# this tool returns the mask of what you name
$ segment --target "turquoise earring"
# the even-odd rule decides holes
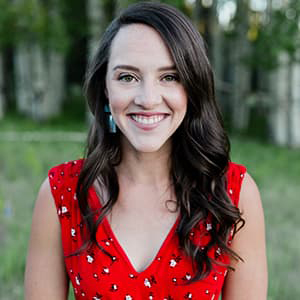
[[[108,120],[109,132],[111,133],[115,133],[117,132],[117,128],[115,123],[114,121],[108,105],[106,104],[104,107],[104,111],[108,116]]]

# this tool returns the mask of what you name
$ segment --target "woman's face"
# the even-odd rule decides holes
[[[174,63],[167,47],[158,33],[150,27],[142,24],[131,24],[121,28],[112,42],[106,77],[106,93],[113,118],[123,134],[122,139],[122,146],[133,148],[139,152],[154,152],[170,146],[171,137],[181,123],[185,115],[187,108],[187,95],[185,90],[179,79]]]

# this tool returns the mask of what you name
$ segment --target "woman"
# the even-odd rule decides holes
[[[214,95],[213,75],[205,52],[202,38],[186,17],[172,7],[163,4],[142,2],[131,6],[112,22],[104,34],[98,50],[87,72],[85,87],[87,99],[95,120],[91,127],[85,159],[62,164],[50,170],[48,179],[42,185],[35,207],[25,278],[26,299],[67,299],[68,281],[72,282],[76,299],[218,299],[221,292],[224,300],[266,299],[267,279],[263,213],[259,193],[255,184],[244,168],[229,161],[229,144],[223,128]]]

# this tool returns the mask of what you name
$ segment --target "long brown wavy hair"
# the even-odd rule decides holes
[[[169,49],[177,70],[179,78],[187,93],[188,97],[187,113],[182,123],[172,137],[172,143],[170,177],[175,193],[177,204],[181,217],[177,230],[180,246],[193,260],[196,271],[194,278],[190,282],[206,277],[212,269],[214,260],[208,256],[208,251],[216,245],[232,257],[236,259],[242,259],[227,246],[229,234],[233,227],[235,233],[244,223],[240,211],[233,205],[226,192],[226,173],[229,162],[229,141],[223,127],[222,121],[215,97],[213,73],[206,54],[204,42],[200,34],[185,15],[169,5],[151,2],[141,2],[131,6],[121,13],[109,26],[104,33],[94,58],[90,61],[85,80],[85,92],[89,107],[94,116],[94,120],[89,133],[84,164],[79,177],[77,188],[77,195],[81,212],[88,229],[89,235],[87,244],[97,244],[100,249],[110,256],[96,241],[96,232],[99,225],[116,202],[119,194],[118,178],[114,167],[122,161],[122,150],[120,146],[120,131],[114,134],[110,133],[106,114],[104,107],[108,102],[105,92],[105,79],[112,41],[122,26],[138,23],[148,25],[158,32]],[[88,205],[88,191],[96,181],[107,189],[109,195],[108,200],[102,208],[98,219],[94,222],[94,213]],[[209,232],[211,241],[202,249],[190,241],[190,232],[200,222],[205,221],[209,216],[213,227]]]

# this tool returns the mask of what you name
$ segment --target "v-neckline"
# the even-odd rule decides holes
[[[174,238],[174,234],[180,220],[180,213],[176,220],[165,237],[160,247],[156,254],[150,263],[141,271],[137,271],[135,266],[132,263],[123,247],[119,241],[118,237],[117,237],[112,229],[110,224],[106,216],[103,219],[103,225],[106,233],[108,237],[112,238],[114,246],[121,256],[127,265],[131,273],[135,275],[139,275],[147,273],[153,268],[157,262],[159,262],[158,258],[161,257],[164,251],[170,242]],[[94,202],[95,208],[101,208],[102,206],[101,202],[98,195],[93,185],[90,189],[92,198]]]

